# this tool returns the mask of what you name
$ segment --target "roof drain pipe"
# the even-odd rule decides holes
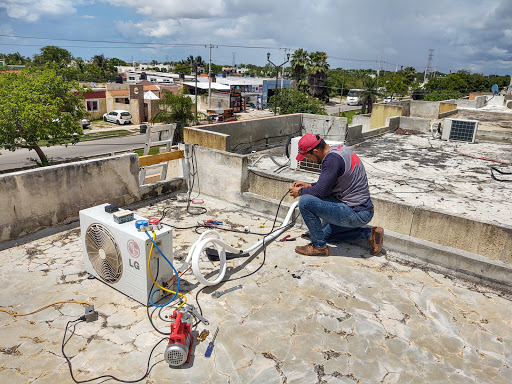
[[[288,229],[294,210],[298,206],[298,202],[294,202],[290,207],[288,212],[281,226],[273,232],[259,241],[249,248],[242,250],[237,249],[224,242],[220,234],[215,230],[208,230],[201,234],[199,238],[191,247],[189,251],[185,262],[178,270],[179,273],[185,271],[191,264],[193,273],[199,282],[208,286],[213,286],[219,284],[224,278],[226,271],[226,250],[232,253],[249,253],[257,249],[281,235],[284,231]],[[210,244],[214,245],[218,249],[220,262],[219,273],[216,279],[212,281],[206,280],[200,269],[199,263],[202,251]],[[206,237],[212,235],[216,237]]]

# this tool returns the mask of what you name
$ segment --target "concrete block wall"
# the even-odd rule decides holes
[[[257,145],[271,144],[285,140],[286,136],[298,136],[302,134],[302,123],[303,119],[302,114],[292,114],[273,117],[247,120],[185,128],[184,137],[184,141],[190,143],[210,148],[235,152],[241,149],[246,145],[253,143]],[[220,143],[223,140],[225,144]],[[216,143],[214,147],[212,143]]]
[[[505,105],[505,96],[498,95],[492,96],[494,95],[489,95],[485,98],[487,98],[487,105],[492,106],[501,106]]]
[[[428,133],[430,130],[430,119],[423,118],[417,117],[411,117],[401,116],[399,119],[399,127],[405,129],[417,130]]]
[[[183,132],[184,136],[184,142],[192,144],[196,144],[200,146],[223,151],[228,151],[230,147],[230,135],[214,131],[210,127],[214,126],[205,126],[205,128],[193,127],[185,127]]]
[[[420,117],[432,119],[437,119],[439,115],[440,111],[440,102],[434,102],[415,100],[410,101],[410,116],[415,117]]]
[[[370,125],[371,115],[369,114],[366,114],[362,115],[354,115],[352,119],[352,123],[351,126],[359,126],[359,124],[362,128],[362,132],[366,132],[370,130]]]
[[[182,189],[185,185],[183,179],[177,179],[167,182],[161,182],[140,188],[138,180],[139,172],[138,156],[134,153],[64,164],[0,175],[0,238],[0,242],[12,240],[45,229],[78,221],[79,210],[104,203],[111,203],[122,207],[144,199],[153,198]]]
[[[247,156],[227,152],[213,149],[196,146],[190,154],[197,162],[197,175],[194,181],[194,192],[200,191],[205,194],[234,203],[243,204],[242,193],[248,189],[248,160]]]
[[[441,115],[448,112],[455,111],[457,107],[456,104],[445,102],[440,102],[439,107],[439,115]]]
[[[375,215],[371,224],[381,226],[392,231],[435,243],[447,246],[488,257],[492,259],[512,264],[512,226],[498,225],[489,222],[472,220],[464,217],[439,211],[378,198],[371,198],[375,206]]]
[[[374,104],[373,107],[370,120],[370,129],[374,129],[386,126],[386,119],[390,117],[397,116],[402,116],[402,107],[398,105]]]
[[[371,197],[375,207],[375,215],[370,224],[374,226],[381,226],[388,230],[415,238],[481,255],[497,261],[512,263],[512,226],[498,225],[489,222],[472,220],[462,216],[394,201],[376,197]],[[287,189],[291,184],[293,180],[280,176],[260,171],[254,171],[250,170],[248,192],[271,199],[280,200]],[[289,203],[295,201],[287,196],[283,201]]]
[[[345,139],[348,122],[347,117],[339,117],[323,115],[305,114],[303,116],[302,124],[306,133],[311,133],[320,135],[323,139],[337,141]]]

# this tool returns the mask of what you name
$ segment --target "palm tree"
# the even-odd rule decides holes
[[[362,108],[361,113],[364,114],[371,113],[372,111],[373,103],[377,101],[377,96],[380,96],[380,92],[378,90],[377,85],[377,79],[368,76],[363,80],[364,87],[359,96],[362,104]]]
[[[318,51],[309,54],[309,61],[307,65],[308,78],[309,94],[314,97],[324,100],[326,99],[328,94],[326,84],[327,86],[327,73],[329,68],[329,64],[327,62],[327,53]]]
[[[181,122],[181,126],[176,130],[173,141],[180,141],[183,137],[183,126],[187,126],[194,121],[194,114],[192,109],[193,103],[191,98],[187,96],[180,90],[176,95],[170,91],[164,91],[163,98],[159,101],[160,111],[153,116],[150,123],[162,122],[168,124],[170,123]]]
[[[292,56],[291,62],[290,63],[292,70],[293,77],[298,81],[302,80],[306,73],[306,67],[309,60],[308,53],[300,47],[299,49],[295,50]]]

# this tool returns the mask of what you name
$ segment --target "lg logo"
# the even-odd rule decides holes
[[[138,262],[132,260],[134,259],[129,259],[129,264],[131,267],[137,269],[135,270],[140,270],[140,266]],[[131,262],[133,261],[133,263]]]
[[[127,249],[130,255],[135,258],[138,258],[140,254],[140,249],[138,245],[134,240],[130,239],[127,244]],[[130,258],[129,261],[129,266],[137,270],[140,270],[140,266],[138,262]]]

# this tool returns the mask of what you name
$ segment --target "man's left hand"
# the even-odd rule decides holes
[[[289,188],[289,194],[295,198],[300,196],[299,191],[302,187],[302,186],[300,187],[293,187]]]

